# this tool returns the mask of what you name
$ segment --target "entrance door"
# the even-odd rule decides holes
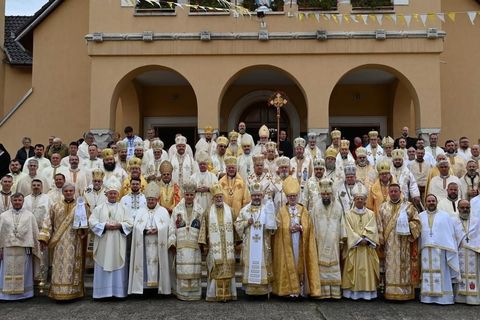
[[[276,132],[277,126],[277,120],[276,109],[268,104],[267,101],[262,101],[251,104],[242,114],[239,121],[246,122],[247,132],[252,135],[254,142],[258,141],[259,137],[258,132],[262,125],[266,125],[270,130],[270,138],[273,142],[277,140]],[[290,122],[288,116],[285,111],[281,109],[280,118],[280,129],[286,131],[288,136],[291,137]]]
[[[165,127],[154,127],[155,133],[164,143],[164,150],[168,151],[171,145],[175,144],[175,138],[177,133],[180,133],[187,138],[187,144],[191,145],[192,150],[196,150],[194,149],[197,139],[197,127]]]

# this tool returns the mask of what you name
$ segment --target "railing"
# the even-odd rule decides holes
[[[373,10],[378,11],[393,10],[394,8],[394,4],[392,0],[351,0],[352,10],[354,11],[358,11]]]
[[[338,9],[337,4],[337,0],[297,0],[298,8],[299,11],[335,11]]]

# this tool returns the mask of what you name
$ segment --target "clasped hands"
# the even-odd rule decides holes
[[[292,233],[301,232],[303,231],[303,227],[299,224],[295,224],[291,226],[290,227],[290,232]]]
[[[105,229],[108,230],[117,230],[121,229],[122,225],[119,223],[106,223],[105,225]]]
[[[158,233],[158,229],[154,228],[152,229],[147,229],[146,232],[147,235],[154,235]]]

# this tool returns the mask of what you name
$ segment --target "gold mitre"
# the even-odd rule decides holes
[[[224,161],[226,167],[227,166],[232,166],[232,165],[236,166],[237,164],[237,158],[233,156],[227,156]]]
[[[362,147],[358,147],[355,151],[355,155],[356,153],[357,157],[360,156],[367,156],[367,152],[366,148]]]
[[[352,189],[352,195],[355,197],[360,197],[367,198],[368,194],[368,190],[361,182],[357,182]]]
[[[348,140],[341,140],[340,144],[340,148],[349,149],[350,145],[350,141]]]
[[[333,182],[331,179],[325,178],[319,182],[319,189],[320,193],[333,193]]]
[[[221,136],[216,139],[216,141],[217,145],[221,145],[228,146],[229,140],[225,136]]]
[[[159,169],[161,174],[166,173],[172,173],[173,171],[173,166],[170,161],[166,160],[162,162]]]
[[[315,132],[309,132],[307,136],[308,137],[308,141],[316,141],[317,135]]]
[[[323,159],[319,158],[318,158],[313,161],[313,167],[316,168],[325,168],[325,161]]]
[[[183,183],[183,192],[186,193],[196,193],[197,187],[197,186],[194,180],[189,179]]]
[[[113,191],[120,192],[121,188],[121,184],[119,180],[113,176],[106,182],[105,183],[105,192]]]
[[[161,190],[159,185],[154,181],[150,181],[146,187],[145,186],[144,194],[146,198],[153,198],[158,199],[160,195]]]
[[[229,131],[228,138],[230,141],[233,138],[238,138],[239,134],[239,133],[234,130],[233,129],[230,133]]]
[[[388,161],[381,161],[377,163],[376,167],[378,174],[385,173],[390,173],[390,165]]]
[[[404,159],[405,156],[404,151],[405,150],[400,149],[396,149],[392,151],[392,158],[393,160],[398,159]]]
[[[296,195],[298,194],[300,190],[300,186],[298,181],[297,179],[292,177],[293,176],[290,176],[286,178],[283,183],[283,191],[287,196],[292,195]]]
[[[300,147],[305,148],[306,143],[304,139],[300,137],[296,137],[298,138],[294,139],[294,145],[295,149],[296,147]]]
[[[180,145],[186,145],[187,141],[187,138],[181,135],[180,135],[175,138],[175,144]]]
[[[338,153],[336,149],[332,148],[329,147],[325,152],[325,159],[329,157],[331,157],[336,158],[336,157]]]
[[[92,171],[92,180],[103,180],[105,175],[104,171],[101,171],[103,170],[97,168]]]
[[[393,147],[394,143],[394,139],[389,136],[382,138],[382,146],[385,147]]]
[[[197,152],[195,156],[197,163],[209,163],[211,160],[210,156],[207,151],[203,150],[199,150],[201,151]]]
[[[215,184],[211,187],[210,188],[210,192],[212,196],[215,196],[220,194],[223,195],[223,190],[219,183]]]
[[[254,183],[249,186],[249,190],[251,195],[258,194],[263,194],[264,192],[262,188],[261,184],[257,183]]]
[[[289,158],[285,156],[280,156],[282,157],[277,158],[276,163],[277,167],[285,167],[283,166],[289,167],[290,165],[290,160]]]
[[[252,158],[253,164],[256,165],[262,164],[263,166],[265,158],[262,154],[257,154],[259,155],[254,155]]]
[[[135,157],[130,158],[128,162],[128,169],[133,168],[135,167],[140,168],[142,163],[142,160],[134,156]]]
[[[332,131],[331,132],[330,134],[332,139],[339,138],[341,138],[341,131],[337,129],[336,129]]]
[[[379,134],[378,131],[372,129],[368,134],[369,138],[377,138]]]
[[[105,159],[109,159],[114,158],[114,151],[112,149],[108,148],[102,150],[102,158]]]
[[[134,148],[135,149],[144,149],[144,143],[143,141],[139,141],[135,143]]]
[[[213,133],[213,127],[211,126],[206,126],[204,129],[204,133]]]
[[[151,142],[151,148],[154,150],[162,150],[164,147],[164,143],[160,139],[156,139]]]
[[[262,125],[259,130],[259,137],[266,137],[268,138],[270,134],[268,127],[266,125]]]
[[[276,143],[272,141],[270,141],[265,144],[266,151],[275,151],[277,147]]]
[[[119,141],[116,143],[117,149],[118,151],[122,150],[126,150],[128,149],[128,145],[127,142],[126,142],[122,140],[123,141]]]
[[[350,175],[356,175],[356,168],[355,164],[352,163],[348,163],[344,168],[344,172],[345,176]]]

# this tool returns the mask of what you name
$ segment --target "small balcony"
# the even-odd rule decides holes
[[[157,14],[163,14],[161,13],[171,14],[175,12],[175,5],[170,6],[167,2],[156,2],[144,0],[137,0],[136,3],[135,10],[136,14],[142,15]],[[175,0],[169,0],[169,2],[178,2]]]
[[[393,0],[351,0],[352,10],[353,11],[393,11],[394,9],[394,5]]]
[[[297,0],[298,10],[301,11],[337,11],[338,7],[337,6],[337,0]]]

